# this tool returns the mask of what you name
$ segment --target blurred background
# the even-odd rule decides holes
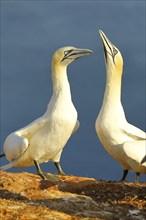
[[[1,1],[1,106],[0,153],[3,153],[3,144],[5,139],[8,134],[26,125],[42,115],[45,111],[52,94],[51,68],[50,64],[52,55],[57,48],[70,45],[77,47],[90,49],[94,51],[94,54],[80,59],[71,64],[68,69],[68,75],[71,86],[72,98],[78,112],[78,116],[80,123],[80,128],[70,139],[64,149],[61,160],[62,166],[66,174],[90,177],[107,180],[119,180],[122,174],[122,170],[118,162],[109,156],[100,143],[95,131],[95,121],[101,107],[105,88],[105,67],[102,43],[98,31],[100,29],[104,31],[111,41],[122,53],[124,60],[124,69],[122,91],[122,101],[128,122],[146,131],[145,102],[145,1],[8,1]],[[52,162],[40,165],[45,172],[57,172]],[[24,171],[36,173],[35,166],[21,169],[11,169],[10,172],[19,172]],[[134,181],[135,174],[131,172],[128,176],[127,181]],[[141,175],[140,181],[145,181],[145,176]],[[2,164],[8,163],[4,158],[1,161]]]

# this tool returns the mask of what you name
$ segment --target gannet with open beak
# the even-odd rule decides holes
[[[1,170],[5,170],[14,167],[18,168],[22,167],[31,166],[35,165],[37,169],[38,173],[43,179],[47,178],[45,174],[41,170],[39,164],[49,161],[49,160],[54,162],[60,174],[63,174],[63,171],[59,163],[62,151],[65,145],[69,139],[72,134],[77,130],[79,126],[79,122],[77,119],[77,112],[73,104],[70,90],[70,86],[67,75],[67,66],[75,60],[83,56],[89,55],[94,52],[90,50],[77,48],[70,46],[58,49],[54,54],[52,60],[52,73],[53,93],[51,99],[49,103],[46,111],[44,115],[34,121],[30,124],[25,127],[10,134],[6,139],[4,145],[4,151],[6,157],[10,163],[1,167],[0,168]]]
[[[107,152],[115,159],[119,162],[124,171],[121,181],[124,181],[127,175],[129,170],[132,170],[136,172],[136,177],[135,181],[139,181],[139,177],[140,173],[146,174],[146,160],[144,159],[146,154],[146,133],[138,128],[128,123],[125,116],[124,110],[121,103],[121,90],[123,67],[123,59],[121,54],[119,50],[113,45],[102,31],[99,31],[103,44],[105,61],[106,67],[106,85],[103,102],[100,112],[96,120],[95,126],[97,134],[102,144]]]

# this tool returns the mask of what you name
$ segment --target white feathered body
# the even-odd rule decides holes
[[[10,163],[0,167],[0,170],[6,170],[12,167],[22,167],[34,165],[38,167],[40,163],[46,162],[50,160],[54,162],[59,162],[61,157],[62,151],[65,145],[73,133],[78,129],[80,124],[77,118],[77,112],[73,104],[71,96],[70,85],[68,79],[67,72],[67,68],[70,63],[79,58],[93,53],[90,49],[85,49],[77,48],[70,46],[58,49],[53,55],[51,64],[52,68],[52,73],[53,93],[51,99],[49,103],[46,111],[44,115],[25,127],[19,130],[14,132],[7,137],[4,144],[4,150],[6,157]],[[57,167],[59,173],[63,173],[59,163]]]
[[[119,107],[114,110],[113,105],[111,109],[107,106],[108,107],[104,106],[101,110],[97,118],[96,123],[96,131],[101,142],[107,152],[115,159],[119,162],[123,169],[132,170],[136,171],[134,172],[146,173],[146,163],[142,164],[141,163],[141,162],[143,158],[146,153],[146,133],[132,125],[127,122],[123,109],[121,105],[119,105]]]
[[[118,161],[124,170],[134,170],[135,172],[146,173],[146,163],[140,164],[143,158],[146,154],[146,133],[138,128],[128,123],[125,116],[124,110],[121,103],[121,75],[115,74],[109,69],[107,72],[107,76],[105,92],[102,107],[98,116],[96,120],[95,127],[98,136],[101,142],[105,149],[112,157]]]
[[[34,165],[34,160],[36,160],[39,164],[51,160],[54,162],[59,162],[60,158],[63,148],[67,142],[71,135],[75,127],[77,120],[77,112],[72,102],[71,97],[70,88],[67,76],[66,71],[62,71],[65,73],[59,73],[55,75],[55,80],[53,77],[53,94],[49,104],[47,110],[44,115],[33,122],[27,126],[9,135],[6,139],[4,146],[4,151],[8,160],[11,161],[19,157],[15,166],[16,167],[22,167]]]

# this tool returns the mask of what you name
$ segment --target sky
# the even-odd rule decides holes
[[[98,31],[102,29],[114,45],[121,51],[124,61],[124,70],[122,84],[122,102],[128,122],[146,131],[145,102],[145,1],[62,1],[10,1],[6,0],[1,2],[1,99],[1,136],[0,140],[1,152],[3,152],[3,144],[7,135],[14,131],[18,130],[42,115],[45,111],[52,94],[51,67],[50,63],[53,54],[58,48],[69,45],[81,48],[87,48],[93,50],[94,54],[80,59],[71,64],[68,69],[68,76],[71,87],[72,99],[77,110],[80,123],[80,128],[70,139],[64,149],[61,159],[61,163],[65,173],[74,175],[92,177],[97,179],[114,180],[119,180],[122,174],[122,170],[119,164],[105,151],[98,138],[95,131],[95,121],[101,107],[104,93],[106,77],[102,43]],[[41,165],[42,169],[47,172],[56,172],[54,165],[50,162]],[[36,171],[34,167],[19,169],[11,169],[10,172],[20,172],[24,171],[36,173]],[[131,173],[126,180],[133,181],[135,177],[134,173]],[[144,181],[145,178],[143,174],[140,181]],[[1,161],[6,164],[6,159]]]

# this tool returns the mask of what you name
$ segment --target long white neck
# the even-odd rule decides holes
[[[52,65],[52,75],[53,91],[53,95],[58,97],[58,96],[62,95],[67,98],[70,98],[71,99],[70,85],[68,80],[67,73],[67,66],[58,65],[56,64],[57,65]]]
[[[112,73],[113,70],[111,69],[107,69],[107,71],[106,86],[105,90],[103,102],[103,106],[107,108],[111,108],[113,109],[119,106],[120,104],[121,106],[121,88],[122,78],[122,74],[116,73]]]

